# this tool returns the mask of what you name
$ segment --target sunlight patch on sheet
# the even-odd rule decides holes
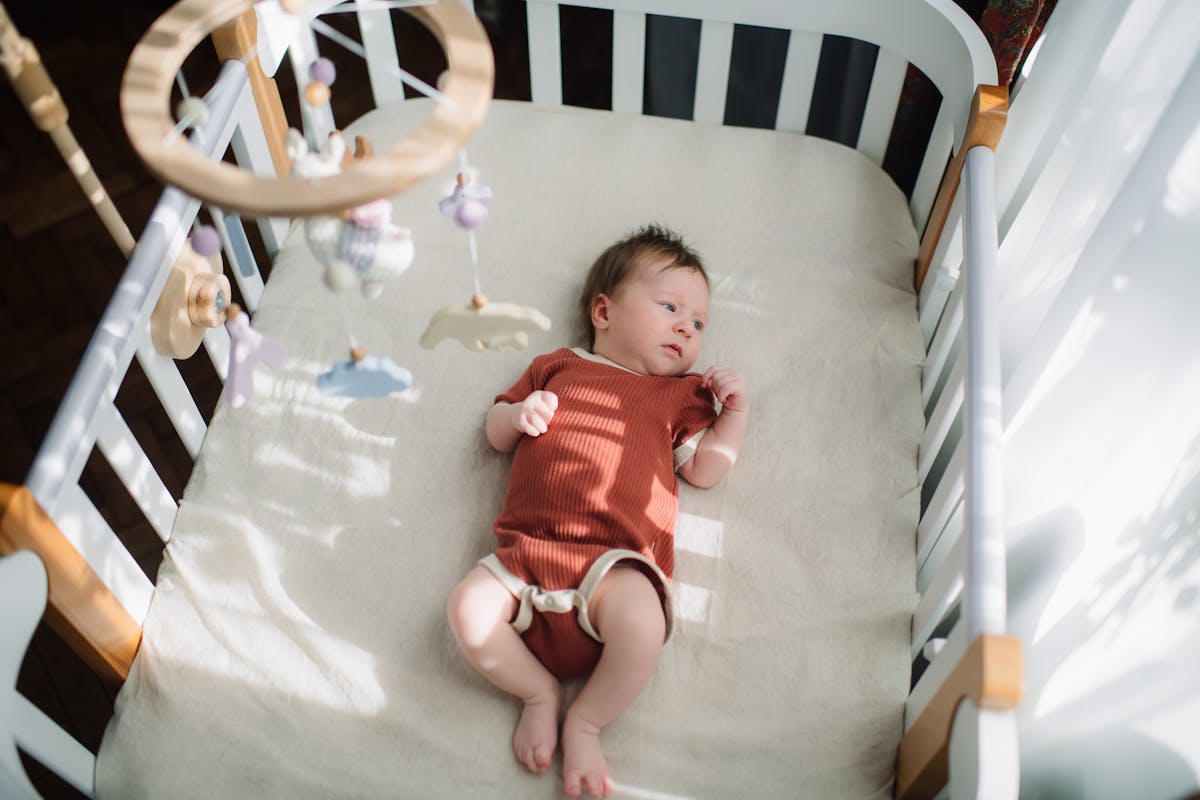
[[[713,593],[705,588],[681,582],[675,582],[673,586],[675,598],[675,609],[677,617],[691,622],[708,623],[710,618]]]
[[[613,782],[614,794],[618,797],[623,797],[633,798],[636,800],[693,800],[695,799],[687,796],[673,794],[637,787],[625,785],[617,782]]]
[[[378,714],[386,705],[386,695],[379,681],[375,656],[365,649],[316,627],[298,628],[298,639],[282,633],[277,623],[266,616],[239,612],[233,609],[211,611],[206,621],[226,626],[212,630],[238,630],[237,637],[177,646],[172,660],[183,666],[259,691],[292,698],[340,712],[367,715]],[[272,652],[279,667],[271,672],[262,670],[256,658],[264,651]],[[231,614],[234,618],[220,619]]]
[[[684,550],[704,556],[715,558],[721,558],[724,526],[721,521],[680,512],[677,518],[675,544],[677,550]]]

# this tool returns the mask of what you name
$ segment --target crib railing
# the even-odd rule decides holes
[[[998,490],[1001,418],[994,282],[996,231],[991,154],[1002,125],[1003,99],[975,87],[995,81],[993,58],[975,25],[949,0],[907,0],[884,4],[855,0],[837,4],[660,0],[581,0],[578,5],[613,10],[613,109],[642,112],[648,15],[686,16],[701,22],[693,118],[702,122],[723,123],[733,44],[739,24],[787,30],[789,43],[775,125],[781,130],[805,130],[823,34],[845,35],[881,46],[856,147],[880,164],[907,66],[916,63],[944,94],[909,207],[919,228],[927,228],[917,266],[921,322],[927,346],[923,385],[928,427],[917,460],[925,497],[917,538],[919,605],[913,619],[912,649],[915,669],[922,671],[906,703],[905,733],[897,755],[896,797],[931,797],[950,783],[952,796],[1016,795],[1016,734],[1010,711],[1020,693],[1020,644],[1004,636],[1004,551]],[[78,483],[93,447],[103,455],[164,543],[170,536],[178,506],[113,401],[134,358],[148,377],[185,448],[195,458],[208,426],[176,364],[153,349],[148,317],[202,203],[170,188],[162,195],[23,486],[3,489],[0,550],[33,549],[44,558],[49,576],[48,620],[98,673],[121,681],[131,667],[153,586]],[[263,175],[284,171],[282,105],[271,77],[285,54],[301,67],[312,54],[311,31],[292,37],[301,46],[290,51],[250,14],[214,36],[220,56],[228,60],[209,96],[210,120],[193,136],[211,157],[220,159],[231,146],[238,163]],[[558,3],[527,0],[532,100],[542,104],[562,104],[562,60]],[[396,48],[388,11],[358,9],[362,43],[377,104],[404,100],[395,76]],[[221,235],[227,264],[250,311],[257,305],[263,282],[240,219],[210,206],[206,214]],[[205,334],[205,349],[221,376],[229,356],[228,335],[220,327]],[[305,132],[314,141],[335,124],[327,106],[308,109],[303,103]],[[258,221],[267,255],[274,256],[290,222],[270,219]]]
[[[996,282],[997,225],[994,184],[994,152],[1006,114],[1006,93],[993,87],[981,87],[973,102],[972,119],[960,150],[948,169],[917,263],[919,280],[923,278],[954,201],[953,237],[963,245],[960,269],[952,270],[954,256],[942,247],[943,261],[937,274],[944,295],[922,291],[922,318],[932,319],[922,385],[928,421],[918,457],[919,477],[926,490],[917,543],[919,604],[914,615],[912,644],[915,663],[926,665],[906,704],[906,731],[897,755],[896,798],[929,797],[949,782],[951,797],[1017,797],[1019,765],[1014,709],[1022,691],[1020,642],[1006,635],[1006,550],[1003,527],[1001,374]],[[960,174],[966,189],[953,201]]]

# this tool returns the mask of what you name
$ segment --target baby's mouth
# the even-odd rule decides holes
[[[682,354],[682,350],[680,346],[675,344],[667,344],[663,346],[674,353],[676,357],[680,357]]]

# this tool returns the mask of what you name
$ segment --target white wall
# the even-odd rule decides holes
[[[1009,630],[1024,641],[1027,688],[1019,711],[1023,798],[1182,798],[1200,787],[1200,3],[1191,0],[1061,0],[1047,28],[1043,46],[1014,105],[998,156],[998,199],[1012,210],[1001,219],[1001,266],[1006,428],[1006,522],[1009,533]]]

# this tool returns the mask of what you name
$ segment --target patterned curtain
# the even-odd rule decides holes
[[[1000,85],[1011,85],[1026,56],[1041,34],[1058,0],[990,0],[979,22],[996,56]]]

